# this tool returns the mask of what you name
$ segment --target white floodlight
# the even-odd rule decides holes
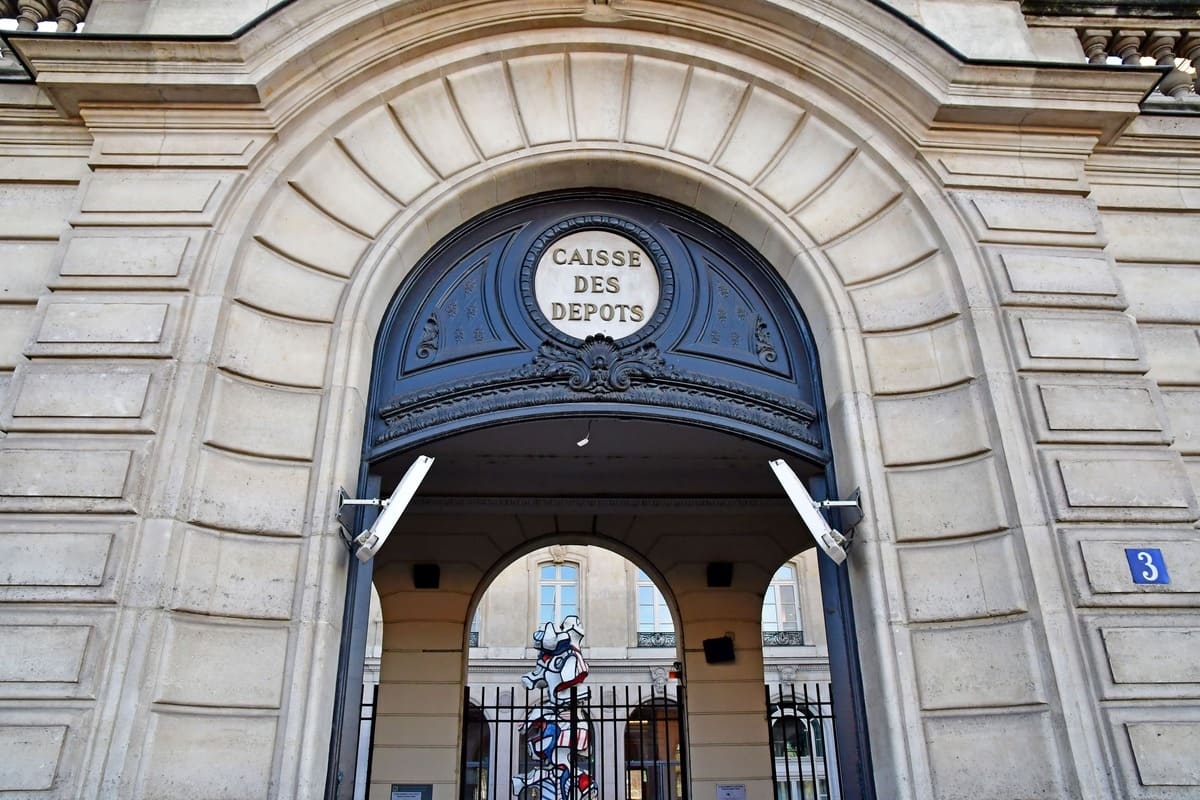
[[[434,461],[433,457],[420,455],[406,472],[389,498],[380,503],[384,508],[369,529],[358,536],[354,541],[360,546],[356,553],[357,558],[364,563],[370,560],[382,547],[428,472]]]
[[[814,501],[801,480],[786,462],[780,458],[768,462],[771,468],[818,545],[834,562],[840,564],[844,562],[847,556],[845,548],[848,540],[841,533],[833,529],[818,510],[821,505]]]

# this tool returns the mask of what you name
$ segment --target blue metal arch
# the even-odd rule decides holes
[[[515,201],[470,220],[428,252],[393,297],[376,342],[358,496],[379,496],[384,488],[375,466],[408,450],[450,436],[505,423],[564,415],[640,417],[710,428],[765,443],[809,464],[812,496],[824,500],[835,482],[817,353],[802,307],[772,267],[747,243],[711,219],[655,197],[602,190],[577,190],[539,195]],[[634,238],[653,258],[663,286],[662,299],[646,327],[623,339],[569,337],[554,328],[531,302],[531,266],[539,249],[564,233],[591,227],[613,231]],[[875,794],[848,569],[823,556],[818,559],[828,638],[838,744],[838,764],[844,800],[874,800]],[[325,797],[352,798],[358,722],[354,699],[361,684],[373,565],[351,558]],[[364,527],[371,521],[364,512],[357,522]]]
[[[775,272],[751,247],[707,218],[655,198],[596,190],[563,192],[522,199],[471,220],[432,249],[396,293],[380,329],[372,379],[363,459],[370,464],[433,439],[484,425],[551,414],[640,416],[698,424],[775,445],[821,469],[832,461],[821,408],[819,371],[811,334],[797,302]],[[618,341],[599,335],[580,340],[562,333],[541,315],[532,296],[532,274],[538,253],[559,236],[585,229],[609,230],[629,237],[650,253],[662,285],[661,300],[643,329]]]

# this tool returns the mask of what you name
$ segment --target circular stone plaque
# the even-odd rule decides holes
[[[537,263],[533,287],[538,308],[552,326],[569,336],[581,339],[599,333],[618,339],[632,335],[646,325],[654,314],[661,295],[659,276],[651,258],[637,242],[620,234],[605,230],[582,230],[559,238],[546,247]]]

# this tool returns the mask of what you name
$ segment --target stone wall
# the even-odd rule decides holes
[[[1196,738],[1196,616],[1197,357],[1195,119],[1138,117],[1147,76],[963,64],[896,18],[864,2],[756,4],[743,16],[695,3],[682,23],[669,7],[579,8],[546,2],[507,4],[330,11],[328,2],[299,0],[237,43],[24,42],[43,88],[0,85],[0,428],[0,644],[0,789],[50,797],[308,797],[322,794],[347,555],[331,518],[337,485],[355,485],[374,334],[392,293],[427,249],[469,217],[538,190],[598,185],[659,195],[705,212],[760,250],[805,309],[820,354],[840,479],[863,489],[867,514],[851,562],[880,796],[892,798],[1194,797]],[[443,571],[456,603],[385,632],[382,681],[423,685],[401,707],[438,700],[440,760],[398,770],[453,785],[456,714],[466,612],[487,563]],[[757,799],[770,793],[761,712],[761,664],[749,653],[734,679],[690,662],[697,716],[695,793],[740,773]],[[691,638],[755,621],[762,598],[740,584],[739,602],[715,605],[690,570],[662,559]],[[1134,588],[1122,549],[1128,544],[1161,547],[1174,579],[1167,588]],[[427,611],[400,584],[383,605],[415,619]]]

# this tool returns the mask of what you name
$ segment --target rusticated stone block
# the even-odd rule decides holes
[[[327,324],[306,323],[270,317],[235,304],[230,310],[225,349],[219,365],[238,374],[266,382],[292,386],[317,388],[323,386],[327,353],[331,331]]]
[[[1200,752],[1200,722],[1192,721],[1165,722],[1127,722],[1126,728],[1133,753],[1140,781],[1145,786],[1200,787],[1200,760],[1195,755]]]
[[[671,133],[674,126],[674,117],[658,113],[665,105],[678,106],[687,81],[688,68],[685,64],[641,56],[634,56],[632,63],[625,136],[625,141],[665,149],[670,143]],[[532,125],[541,126],[542,121],[534,121]],[[526,78],[522,78],[532,82],[533,76]]]
[[[1182,324],[1200,324],[1200,305],[1193,299],[1200,296],[1200,271],[1195,265],[1179,266],[1139,264],[1135,265],[1121,264],[1118,271],[1129,302],[1129,312],[1140,322],[1152,322]]]
[[[65,586],[94,587],[102,584],[113,540],[113,534],[89,533],[77,533],[63,531],[52,533],[0,533],[0,563],[5,565],[1,575],[5,586]]]
[[[33,306],[0,306],[0,369],[11,370],[24,361],[23,356],[35,326],[37,312]]]
[[[777,162],[761,179],[757,188],[783,211],[791,211],[829,180],[839,168],[855,155],[856,147],[845,136],[810,114],[805,117],[799,130]]]
[[[902,193],[898,184],[876,161],[860,153],[832,182],[820,188],[807,203],[803,204],[793,215],[815,241],[824,244],[879,215]]]
[[[283,254],[314,269],[342,278],[349,276],[369,243],[368,239],[359,233],[347,228],[289,187],[277,193],[275,200],[258,230],[256,238]]]
[[[125,277],[148,278],[174,277],[180,274],[191,238],[182,234],[129,236],[111,235],[76,235],[69,241],[60,272],[63,276]]]
[[[1129,212],[1105,211],[1103,216],[1105,229],[1110,238],[1109,250],[1118,262],[1133,262],[1167,264],[1172,263],[1195,263],[1195,232],[1200,222],[1200,216],[1194,213]]]
[[[0,303],[34,302],[44,293],[52,277],[55,252],[54,242],[16,242],[0,241],[0,275]]]
[[[0,496],[25,497],[117,498],[123,497],[132,461],[133,453],[127,450],[0,449]]]
[[[845,284],[852,285],[890,274],[928,258],[938,250],[938,243],[925,222],[923,213],[906,197],[857,230],[824,250]],[[918,274],[926,276],[916,282],[936,288],[935,292],[946,296],[940,304],[957,307],[945,272],[938,267]],[[910,287],[915,278],[899,286],[900,293],[912,299],[930,295],[931,289],[917,289]],[[858,302],[859,317],[872,318],[865,303]],[[916,315],[929,320],[940,318],[927,312]],[[875,324],[875,328],[896,328],[905,326]],[[872,293],[877,300],[884,293],[877,291]],[[892,286],[891,282],[882,285]]]
[[[66,220],[74,203],[77,185],[47,184],[21,182],[17,183],[0,183],[0,239],[34,240],[43,239],[57,239],[67,228]]]
[[[300,559],[300,545],[293,541],[270,538],[218,533],[190,528],[185,534],[171,607],[178,609],[243,618],[286,619],[291,618]]]
[[[277,253],[261,243],[254,243],[249,246],[240,269],[235,298],[246,305],[281,316],[302,320],[322,322],[333,322],[346,283],[340,279],[301,265]]]
[[[200,455],[191,507],[191,521],[226,530],[289,536],[302,536],[309,477],[309,466],[238,457],[218,451],[205,449]]]
[[[919,622],[958,620],[1008,616],[1028,609],[1010,534],[974,541],[901,547],[897,550],[909,620]]]
[[[155,366],[93,363],[86,364],[31,363],[22,374],[13,408],[12,430],[51,430],[141,432],[153,431],[163,384],[164,370]]]
[[[572,134],[567,106],[569,99],[566,72],[566,55],[559,53],[524,56],[509,60],[509,68],[515,101],[531,145],[570,141]],[[635,58],[635,70],[640,59]]]
[[[1121,538],[1113,540],[1113,530],[1101,529],[1090,533],[1100,538],[1081,539],[1080,548],[1089,588],[1093,593],[1104,595],[1129,593],[1144,594],[1181,594],[1200,593],[1200,542],[1188,540],[1189,533],[1179,532],[1179,539],[1163,539],[1162,532],[1136,529],[1119,531]],[[1125,549],[1146,547],[1155,548],[1161,551],[1171,580],[1170,584],[1134,584]],[[1112,602],[1113,598],[1105,598],[1103,602]]]
[[[1100,633],[1113,681],[1118,684],[1200,684],[1200,677],[1195,668],[1200,662],[1200,627],[1139,627],[1100,627]],[[1200,624],[1200,616],[1193,620]]]
[[[1079,254],[1074,251],[1068,255],[1059,250],[1032,251],[1024,248],[994,250],[990,253],[994,271],[998,272],[996,282],[1003,304],[1108,308],[1123,310],[1125,302],[1113,265],[1102,251],[1096,250],[1094,255]]]
[[[505,67],[502,63],[490,63],[457,71],[448,78],[451,93],[473,140],[485,158],[492,158],[524,147],[524,137],[510,95]]]
[[[697,67],[693,71],[682,106],[671,150],[705,162],[711,161],[733,122],[748,86],[744,80]]]
[[[73,683],[79,680],[85,651],[92,628],[84,625],[0,625],[0,682],[45,683]]]
[[[889,470],[887,480],[892,499],[892,512],[898,541],[913,541],[954,537],[992,532],[1008,528],[1008,519],[993,458],[989,456],[971,461],[931,467]]]
[[[399,203],[384,193],[334,142],[326,145],[304,165],[292,182],[308,198],[333,219],[367,237],[374,238],[400,209]]]
[[[227,191],[228,179],[188,173],[165,174],[161,171],[153,173],[107,170],[95,174],[86,187],[81,210],[85,213],[104,214],[176,214],[199,215],[210,209],[219,190]]]
[[[37,356],[138,357],[165,357],[172,353],[177,322],[187,297],[162,294],[142,295],[132,298],[127,294],[100,294],[70,295],[59,293],[46,303],[41,326],[28,354]]]
[[[935,256],[906,270],[865,287],[852,290],[851,295],[863,331],[867,333],[920,327],[945,320],[958,314],[960,310],[944,258]]]
[[[949,386],[969,380],[975,373],[965,340],[967,335],[963,323],[957,321],[910,333],[867,337],[865,342],[869,371],[876,394],[892,394],[925,391]]]
[[[1200,385],[1200,330],[1190,327],[1171,325],[1138,325],[1150,367],[1147,377],[1162,386],[1177,385]]]
[[[203,797],[212,800],[250,800],[269,797],[272,758],[277,724],[276,716],[257,716],[152,712],[143,757],[145,761],[140,797],[150,800],[174,800],[180,797]]]
[[[760,87],[754,87],[725,147],[715,162],[716,166],[747,183],[752,183],[786,143],[801,119],[801,112],[792,104]],[[673,65],[661,60],[664,69],[684,69],[682,65]],[[640,59],[635,58],[634,69],[638,70]],[[645,115],[657,119],[664,119],[663,115]],[[635,79],[633,87],[640,86]],[[649,98],[647,106],[655,101]],[[629,119],[633,120],[632,108]]]
[[[981,242],[990,243],[1048,244],[1061,245],[1095,245],[1103,243],[1099,240],[1100,220],[1098,211],[1090,201],[1080,196],[996,192],[961,194],[957,197],[959,203]]]
[[[270,627],[216,622],[200,622],[170,617],[166,624],[164,651],[155,699],[160,702],[198,706],[269,708],[279,708],[288,644],[288,630],[283,627]]]
[[[576,139],[582,140],[615,141],[619,139],[626,83],[627,58],[624,54],[588,52],[574,52],[569,54],[571,100],[573,107]]]
[[[1101,444],[1124,443],[1166,444],[1170,438],[1166,430],[1164,408],[1151,382],[1135,378],[1126,380],[1106,378],[1055,376],[1051,378],[1024,380],[1023,385],[1039,441],[1050,443],[1092,443]]]
[[[1019,368],[1029,370],[1120,372],[1144,372],[1146,368],[1134,322],[1125,316],[1117,313],[1081,311],[1069,314],[1011,312],[1007,318]]]
[[[218,376],[214,386],[212,406],[205,432],[205,442],[227,449],[279,458],[309,459],[312,455],[321,401],[320,394],[271,388]]]
[[[38,339],[39,343],[155,343],[162,339],[168,306],[160,303],[54,303],[48,308]]]
[[[1058,759],[1053,728],[1048,712],[1019,712],[926,717],[925,731],[935,796],[938,800],[1011,800],[1015,798],[1057,800],[1069,796]]]
[[[977,385],[971,383],[940,392],[904,398],[882,398],[876,401],[876,413],[879,426],[884,463],[888,465],[918,464],[957,459],[987,451],[991,447]]]
[[[0,761],[0,791],[16,791],[29,792],[50,790],[53,785],[67,729],[65,725],[28,725],[10,726],[0,724],[0,753],[6,754]]]
[[[407,204],[435,183],[436,178],[405,136],[386,106],[370,112],[340,133],[338,139],[352,159],[386,191],[400,203]]]
[[[917,667],[917,679],[922,709],[976,708],[1046,703],[1038,661],[1037,644],[1028,618],[1007,618],[983,624],[934,626],[917,628],[912,633],[913,653]]]
[[[1200,455],[1200,390],[1176,390],[1163,392],[1162,396],[1170,424],[1170,431],[1173,435],[1175,449],[1186,455]]]
[[[1179,454],[1169,450],[1100,450],[1093,448],[1085,451],[1045,451],[1041,454],[1057,519],[1065,521],[1153,521],[1158,522],[1191,521],[1197,518],[1197,502]]]

